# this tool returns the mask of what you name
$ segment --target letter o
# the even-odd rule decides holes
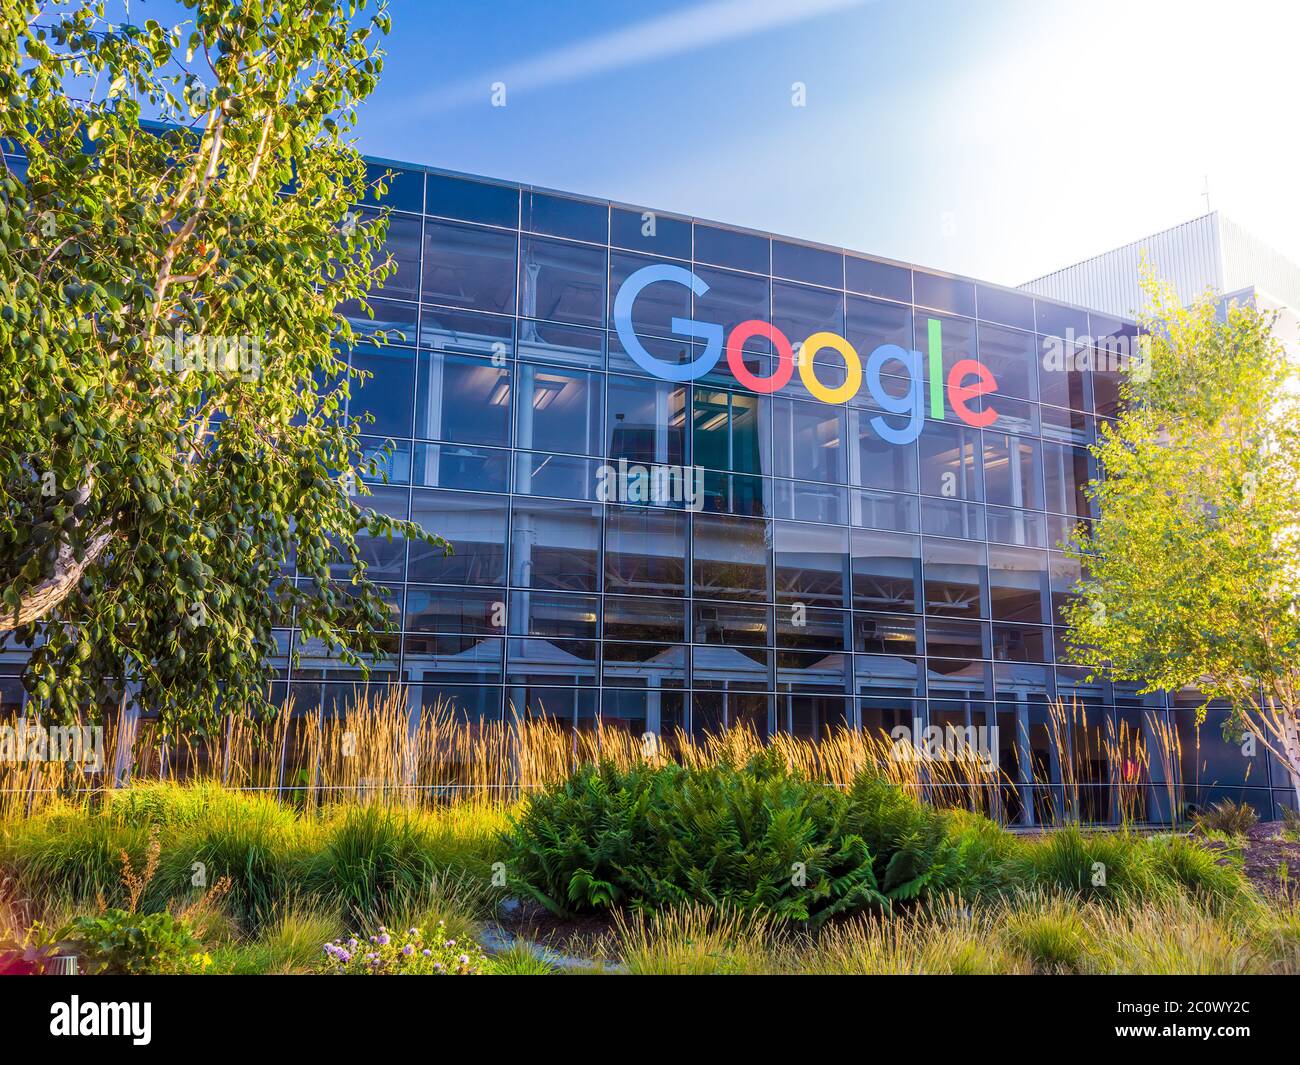
[[[824,403],[841,405],[858,393],[862,379],[862,365],[858,353],[846,339],[832,332],[824,331],[809,336],[803,343],[799,367],[801,379],[809,392]],[[845,360],[847,375],[845,383],[837,388],[828,388],[815,377],[813,356],[823,348],[830,348],[838,352]]]
[[[792,377],[794,360],[792,345],[782,331],[770,323],[757,319],[750,319],[735,326],[727,338],[726,349],[728,365],[736,379],[747,389],[760,394],[770,394],[783,387]],[[769,376],[763,379],[751,373],[743,362],[741,347],[745,341],[756,335],[766,336],[776,349],[778,356],[777,369]]]

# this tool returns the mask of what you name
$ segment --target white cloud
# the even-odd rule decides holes
[[[501,81],[509,93],[535,91],[662,59],[862,5],[864,0],[715,0],[691,8],[644,20],[622,28],[589,37],[495,71],[485,71],[476,77],[425,95],[417,101],[413,109],[425,113],[451,110],[469,103],[487,101],[491,84]]]

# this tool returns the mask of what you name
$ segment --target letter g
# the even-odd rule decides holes
[[[691,271],[683,267],[667,264],[658,264],[641,268],[629,276],[621,285],[614,303],[614,321],[617,334],[626,351],[643,370],[661,379],[677,382],[693,380],[706,374],[714,368],[722,352],[723,328],[715,323],[702,323],[691,319],[672,317],[671,326],[675,333],[707,341],[704,350],[695,360],[681,364],[668,363],[649,355],[633,329],[632,310],[636,298],[644,288],[655,282],[670,281],[686,286],[698,297],[706,293],[710,287]]]

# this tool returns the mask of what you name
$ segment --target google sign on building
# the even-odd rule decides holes
[[[881,438],[892,444],[907,444],[919,437],[927,411],[921,352],[892,344],[880,345],[869,354],[864,368],[860,354],[846,338],[830,331],[816,332],[798,342],[800,357],[795,357],[795,343],[773,324],[755,318],[737,324],[725,338],[721,324],[674,317],[670,323],[675,333],[705,343],[702,352],[691,361],[680,365],[655,358],[643,347],[633,327],[633,308],[640,293],[652,284],[677,284],[689,289],[697,299],[709,291],[709,286],[690,269],[672,264],[655,264],[638,269],[623,282],[614,301],[614,321],[619,338],[630,357],[645,371],[666,381],[680,382],[697,379],[713,370],[725,350],[729,368],[741,385],[758,394],[774,394],[790,381],[797,363],[802,383],[814,397],[828,404],[842,404],[857,395],[864,381],[873,401],[888,414],[907,417],[906,424],[899,428],[880,416],[871,418],[871,427]],[[965,424],[981,428],[992,426],[998,417],[995,409],[972,410],[970,401],[996,391],[998,385],[988,366],[970,357],[955,362],[944,379],[942,361],[942,323],[932,317],[928,320],[929,418],[943,421],[948,405]],[[776,370],[766,378],[754,375],[742,360],[743,345],[756,337],[770,341],[777,355]],[[842,384],[831,388],[817,379],[814,358],[824,350],[834,351],[845,361],[846,377]],[[909,385],[904,395],[892,394],[883,384],[888,368],[900,366]]]

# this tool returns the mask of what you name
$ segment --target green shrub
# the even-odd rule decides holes
[[[1208,810],[1196,815],[1193,822],[1200,831],[1219,831],[1231,836],[1242,836],[1259,821],[1258,814],[1248,803],[1236,803],[1229,799],[1225,799],[1211,806]]]
[[[1095,950],[1092,930],[1076,903],[1057,899],[1038,906],[1029,905],[1010,910],[1005,921],[1004,934],[1010,947],[1026,956],[1038,973],[1084,973]]]
[[[583,766],[564,781],[528,797],[522,814],[511,822],[507,835],[508,867],[516,884],[527,894],[556,914],[618,905],[626,900],[626,870],[641,867],[655,854],[654,837],[648,821],[658,783],[687,773],[673,765],[657,771],[641,766],[624,772],[608,764]]]
[[[1239,868],[1220,862],[1218,856],[1194,840],[1183,836],[1148,837],[1145,843],[1154,874],[1199,899],[1214,904],[1225,904],[1244,898],[1248,892],[1248,882]]]
[[[307,892],[362,920],[380,915],[387,916],[416,905],[424,898],[440,870],[419,815],[402,810],[371,805],[349,808],[324,826],[322,844],[307,862],[304,883]]]
[[[86,971],[91,973],[114,974],[170,973],[201,970],[212,962],[186,922],[165,911],[142,915],[119,909],[110,909],[101,913],[77,917],[56,933],[56,938],[81,958]]]
[[[558,914],[630,905],[660,909],[700,903],[723,910],[763,910],[780,919],[822,922],[832,915],[917,899],[930,892],[982,886],[983,871],[1008,844],[985,830],[951,831],[948,817],[918,802],[897,788],[864,775],[846,792],[791,774],[775,752],[768,751],[739,767],[724,763],[702,768],[585,766],[563,782],[530,797],[506,836],[510,872],[520,889]]]

